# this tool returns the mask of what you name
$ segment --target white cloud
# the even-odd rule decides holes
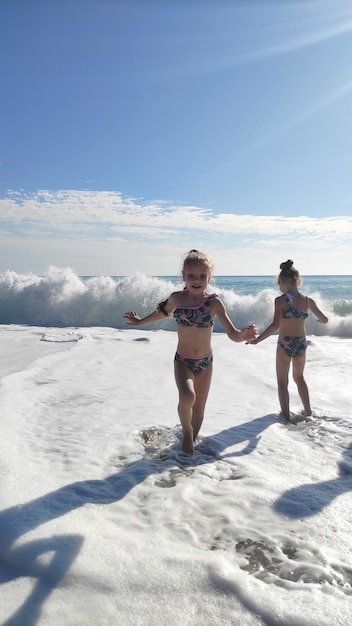
[[[290,233],[296,233],[323,236],[352,236],[352,217],[343,217],[313,218],[305,216],[294,217],[246,215],[224,213],[216,214],[211,209],[202,207],[168,204],[162,201],[144,203],[131,198],[125,198],[116,192],[62,191],[57,192],[42,191],[32,194],[11,193],[8,198],[0,200],[0,215],[4,224],[21,225],[22,231],[32,229],[35,222],[36,228],[54,228],[58,237],[62,233],[66,238],[68,230],[78,233],[87,228],[105,228],[107,238],[110,230],[112,234],[116,234],[116,228],[123,229],[125,234],[139,232],[148,234],[149,229],[159,229],[161,237],[166,233],[187,229],[204,230],[222,233],[286,236]]]
[[[123,275],[141,271],[147,274],[173,275],[179,273],[181,256],[190,248],[203,249],[213,257],[217,274],[275,274],[280,262],[291,257],[299,267],[306,266],[305,273],[338,274],[350,273],[349,259],[352,240],[352,217],[333,217],[323,218],[243,215],[235,214],[218,214],[208,208],[170,204],[163,201],[145,202],[131,198],[125,198],[117,192],[59,191],[40,191],[32,194],[13,192],[0,201],[0,239],[2,254],[0,262],[0,272],[5,270],[42,272],[49,265],[70,266],[80,275],[101,274]]]

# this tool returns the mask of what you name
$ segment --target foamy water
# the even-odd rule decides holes
[[[214,374],[203,428],[193,458],[181,454],[172,361],[176,345],[176,333],[165,330],[116,329],[107,327],[52,327],[1,325],[0,344],[2,350],[0,400],[1,427],[0,452],[1,507],[0,516],[0,622],[7,626],[151,626],[270,625],[284,626],[347,626],[352,610],[352,577],[351,500],[352,479],[351,358],[352,340],[329,336],[309,336],[306,373],[315,420],[288,426],[279,418],[275,374],[275,336],[256,346],[231,343],[223,333],[214,334]],[[298,417],[301,406],[294,386],[290,384],[291,407]],[[156,280],[154,296],[161,296],[161,286]],[[107,280],[106,293],[117,291]]]
[[[182,282],[176,278],[170,279],[151,277],[140,274],[129,277],[117,278],[100,276],[86,279],[80,278],[69,268],[50,267],[43,277],[32,274],[19,274],[9,271],[0,275],[0,324],[24,324],[40,326],[79,327],[99,326],[125,329],[126,325],[123,315],[126,310],[136,310],[143,316],[155,309],[157,303],[165,299],[172,291],[183,288]],[[274,308],[274,299],[279,293],[272,279],[266,283],[274,286],[261,289],[257,285],[253,293],[243,293],[216,283],[208,289],[216,292],[226,305],[230,317],[237,327],[242,327],[253,321],[259,329],[265,328],[272,320]],[[315,299],[318,305],[329,317],[329,324],[321,325],[310,315],[307,324],[307,334],[352,338],[352,294],[346,289],[346,298],[331,298],[311,288],[307,294]],[[175,325],[173,319],[167,319],[160,323],[162,329],[175,331]],[[223,331],[219,323],[215,325],[215,332]],[[322,287],[329,293],[328,285],[321,280]],[[224,283],[231,284],[231,277]]]

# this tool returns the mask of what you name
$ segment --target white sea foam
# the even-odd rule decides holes
[[[174,332],[97,327],[69,329],[6,325],[0,326],[1,365],[0,512],[0,622],[8,626],[67,626],[73,624],[108,626],[229,626],[235,624],[243,626],[347,626],[352,610],[352,544],[350,524],[352,478],[351,359],[352,339],[313,336],[308,347],[306,373],[315,417],[311,422],[287,425],[279,418],[275,373],[275,336],[256,346],[231,343],[223,333],[214,334],[214,374],[203,427],[193,458],[181,454],[176,392],[172,364],[176,338]],[[290,384],[291,408],[298,416],[301,406],[294,384]],[[156,295],[160,296],[162,283],[155,282]],[[67,343],[67,335],[78,339]],[[45,337],[63,341],[41,341]]]
[[[94,277],[86,279],[80,278],[69,268],[50,267],[43,276],[28,274],[20,275],[10,271],[0,275],[0,324],[24,324],[40,326],[79,327],[98,326],[116,328],[127,328],[123,315],[128,310],[137,310],[142,317],[150,312],[173,291],[182,288],[181,280],[151,277],[139,274],[130,277],[114,278],[107,276]],[[240,294],[233,289],[220,287],[216,282],[209,289],[218,293],[225,303],[230,317],[238,328],[254,322],[260,330],[264,328],[272,321],[274,309],[274,299],[279,293],[274,287],[263,289],[252,294]],[[307,324],[307,334],[312,335],[326,335],[352,338],[352,301],[340,299],[329,301],[320,292],[313,292],[311,295],[329,318],[329,322],[326,326],[319,323],[310,314]],[[176,330],[173,319],[164,319],[159,326],[166,330]],[[214,328],[217,333],[223,330],[217,321]]]

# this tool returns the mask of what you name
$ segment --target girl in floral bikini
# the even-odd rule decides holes
[[[161,320],[165,316],[173,315],[177,324],[178,336],[178,343],[174,361],[175,379],[179,394],[178,412],[183,432],[182,449],[184,453],[192,455],[194,451],[194,443],[203,421],[205,407],[211,381],[213,359],[211,341],[215,317],[217,316],[229,338],[236,342],[253,340],[256,335],[256,328],[251,324],[240,331],[233,325],[221,300],[214,294],[209,294],[205,291],[212,276],[213,264],[206,255],[196,250],[191,250],[184,259],[182,273],[185,284],[184,290],[172,293],[167,300],[159,304],[156,310],[142,319],[133,311],[126,312],[124,316],[132,326],[139,326]]]
[[[275,309],[273,321],[258,337],[249,343],[258,344],[279,329],[279,333],[276,357],[276,366],[279,400],[282,414],[286,420],[290,420],[288,385],[288,377],[291,360],[293,367],[293,377],[303,404],[305,417],[311,416],[311,411],[308,387],[303,375],[305,364],[307,343],[305,331],[305,323],[309,309],[316,316],[318,321],[322,323],[327,323],[328,319],[319,309],[314,301],[297,290],[301,282],[298,270],[293,267],[293,261],[289,260],[280,265],[281,272],[278,277],[278,283],[283,295],[275,298]]]

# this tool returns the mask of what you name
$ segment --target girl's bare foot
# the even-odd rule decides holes
[[[193,435],[192,433],[185,433],[183,434],[182,445],[182,450],[185,454],[192,455],[194,454]]]

